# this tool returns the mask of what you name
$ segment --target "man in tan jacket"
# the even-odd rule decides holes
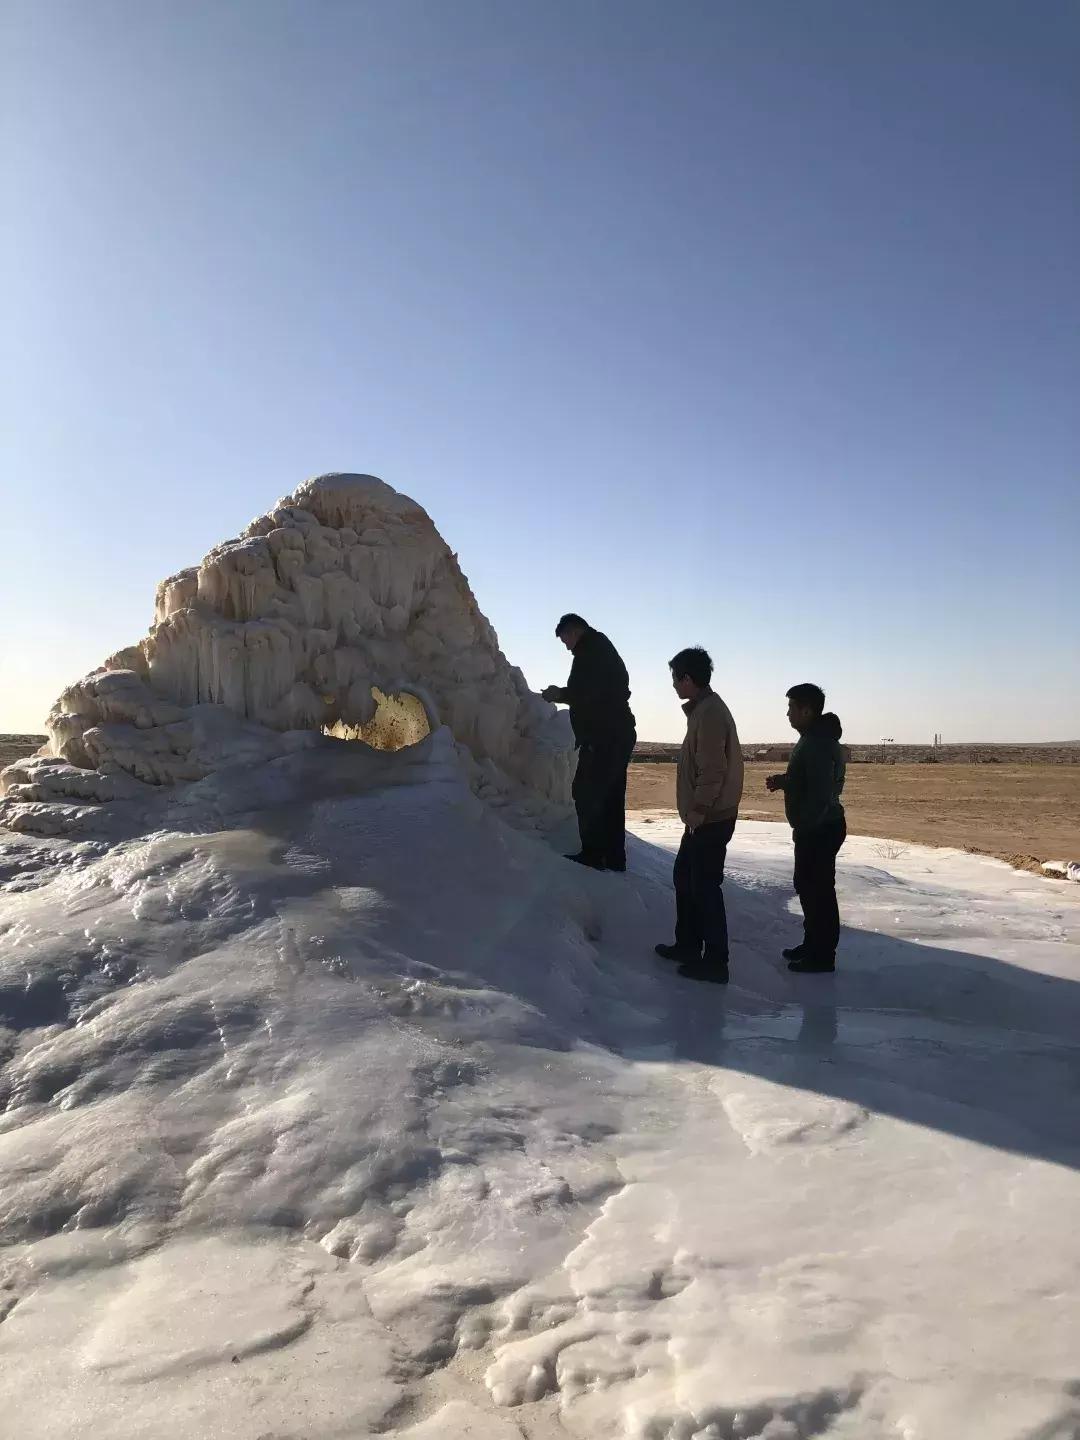
[[[728,935],[723,883],[727,847],[734,832],[743,785],[743,759],[735,722],[724,701],[711,688],[712,660],[703,648],[682,649],[670,662],[673,685],[687,716],[687,731],[677,767],[677,807],[686,828],[674,866],[676,921],[674,945],[656,945],[656,952],[666,959],[678,960],[680,976],[724,985],[728,980]]]

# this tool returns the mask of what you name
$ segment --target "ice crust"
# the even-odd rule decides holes
[[[840,865],[846,967],[834,978],[789,978],[777,954],[789,931],[790,839],[782,826],[741,826],[729,859],[734,982],[727,995],[680,982],[650,954],[670,922],[671,823],[640,823],[627,878],[584,873],[475,797],[445,730],[427,746],[376,759],[396,767],[394,782],[267,804],[212,832],[161,830],[116,844],[10,836],[0,844],[0,1174],[0,1414],[22,1440],[335,1437],[623,1440],[1028,1440],[1077,1434],[1080,1152],[1075,1123],[1080,905],[1071,890],[982,859],[915,848],[885,866],[868,840],[852,839]]]

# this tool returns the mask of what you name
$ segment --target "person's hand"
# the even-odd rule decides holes
[[[551,703],[557,703],[562,688],[554,685],[548,685],[541,693],[541,697],[545,700]]]

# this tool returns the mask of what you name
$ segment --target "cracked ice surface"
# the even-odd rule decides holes
[[[1080,1433],[1078,1166],[1080,900],[1069,891],[982,859],[914,847],[885,862],[872,841],[852,840],[842,853],[843,967],[836,977],[789,977],[777,955],[789,938],[790,839],[780,826],[743,824],[733,844],[728,884],[734,982],[727,992],[682,983],[650,953],[669,930],[671,822],[640,819],[627,878],[583,872],[477,800],[445,730],[414,754],[346,759],[320,789],[304,753],[281,759],[260,805],[213,779],[223,821],[214,829],[204,787],[197,831],[175,826],[113,844],[11,837],[0,845],[0,1238],[0,1412],[10,1433],[31,1440],[394,1436],[486,1440],[729,1440],[733,1437],[941,1440],[1059,1440]]]

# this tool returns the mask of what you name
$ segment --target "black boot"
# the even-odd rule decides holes
[[[797,959],[789,961],[788,968],[791,972],[805,974],[834,973],[835,969],[835,956],[829,955],[814,955],[805,953]]]
[[[605,867],[603,861],[599,860],[587,855],[583,852],[579,852],[575,854],[565,856],[568,860],[596,870],[603,870]]]
[[[677,972],[681,977],[703,982],[725,985],[729,982],[729,975],[727,963],[717,964],[704,960],[688,962],[680,965]]]
[[[801,942],[793,947],[782,949],[782,955],[785,960],[801,960],[807,953],[807,949],[805,942]]]
[[[664,959],[682,963],[695,964],[700,962],[700,953],[688,948],[677,945],[657,944],[654,948],[657,955]]]

